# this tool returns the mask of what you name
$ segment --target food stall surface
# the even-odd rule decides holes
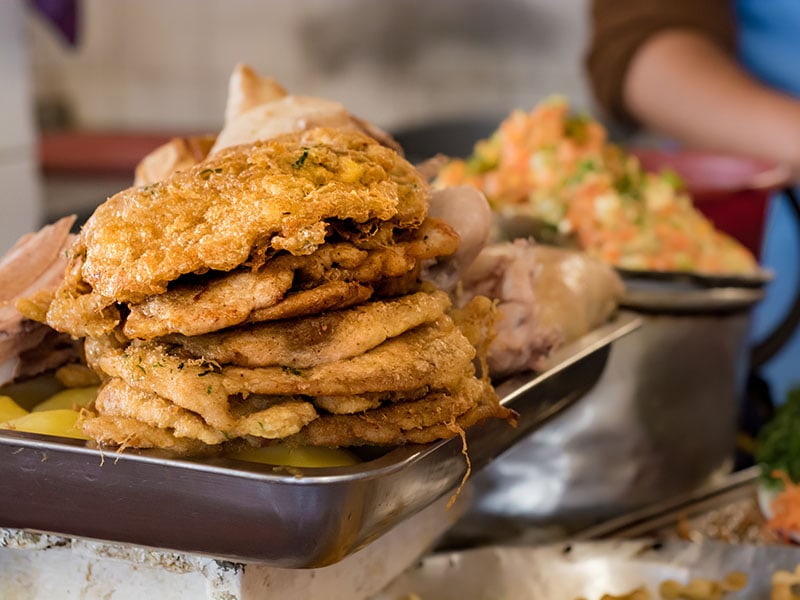
[[[415,561],[463,512],[464,502],[458,502],[448,511],[445,497],[403,522],[368,547],[329,567],[300,570],[276,568],[261,564],[229,562],[195,554],[178,553],[11,529],[0,529],[0,598],[22,600],[45,599],[69,600],[103,598],[110,600],[138,600],[149,597],[161,600],[303,600],[310,598],[324,598],[328,600],[357,600],[374,594]]]

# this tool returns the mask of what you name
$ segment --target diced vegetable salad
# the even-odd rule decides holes
[[[439,186],[470,184],[484,191],[496,212],[509,216],[529,217],[555,233],[555,237],[573,244],[613,265],[627,269],[738,274],[752,272],[758,266],[751,253],[734,239],[719,231],[694,206],[675,172],[649,173],[644,171],[637,159],[607,141],[606,131],[598,122],[586,116],[570,114],[568,103],[562,98],[551,98],[529,112],[513,111],[490,138],[477,142],[470,158],[451,160],[436,179]]]

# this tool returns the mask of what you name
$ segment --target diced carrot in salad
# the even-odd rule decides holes
[[[758,267],[751,253],[734,239],[719,231],[695,208],[676,174],[671,172],[657,174],[644,172],[639,161],[608,141],[605,129],[596,121],[586,116],[571,114],[566,99],[556,97],[545,101],[529,112],[514,110],[491,137],[477,143],[470,158],[450,161],[439,174],[436,184],[440,186],[470,184],[482,190],[496,211],[532,217],[588,252],[618,267],[641,270],[672,270],[714,273],[749,273]]]

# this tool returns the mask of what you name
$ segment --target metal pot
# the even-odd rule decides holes
[[[747,341],[751,309],[763,295],[761,287],[706,287],[678,278],[631,283],[624,304],[643,319],[641,328],[614,344],[604,373],[598,383],[575,406],[508,451],[474,478],[475,503],[454,534],[454,538],[507,538],[544,523],[571,530],[696,487],[731,469],[736,435],[737,417],[747,373],[748,351]]]

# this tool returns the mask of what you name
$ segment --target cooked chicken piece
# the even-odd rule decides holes
[[[369,300],[373,293],[373,288],[357,282],[331,281],[313,288],[292,293],[288,295],[280,302],[272,306],[255,310],[248,318],[247,323],[252,323],[290,319],[317,314],[327,311],[344,309]]]
[[[276,399],[262,403],[250,401],[248,407],[233,418],[229,428],[218,430],[211,427],[198,415],[166,400],[153,393],[134,389],[120,379],[110,379],[99,391],[95,406],[99,415],[131,418],[160,429],[168,429],[175,437],[196,439],[210,445],[219,444],[234,438],[249,436],[267,439],[280,439],[296,433],[318,416],[311,403],[290,397]]]
[[[230,411],[230,397],[235,395],[262,394],[274,396],[304,395],[313,396],[347,395],[389,391],[395,392],[412,391],[429,385],[432,389],[451,389],[474,372],[472,360],[475,356],[475,350],[447,316],[434,323],[422,326],[391,339],[364,354],[302,370],[289,367],[248,368],[232,366],[215,367],[213,363],[180,356],[164,344],[135,341],[124,347],[117,347],[108,340],[87,339],[85,345],[88,364],[106,375],[121,378],[134,388],[154,393],[202,416],[209,425],[221,430],[230,430],[234,421]]]
[[[428,216],[440,219],[449,224],[458,234],[461,242],[457,251],[449,256],[438,259],[423,270],[422,278],[432,282],[438,287],[447,291],[453,291],[463,273],[475,260],[490,238],[492,222],[492,211],[483,193],[470,186],[463,186],[435,190],[432,194]]]
[[[376,347],[385,341],[423,324],[439,319],[450,305],[449,297],[444,292],[436,291],[431,293],[421,292],[390,300],[368,302],[347,310],[318,313],[303,318],[266,323],[198,336],[172,335],[163,339],[164,343],[178,344],[190,354],[207,361],[249,367],[261,367],[279,365],[296,368],[307,368],[356,356]]]
[[[286,441],[290,443],[320,446],[399,445],[411,442],[424,443],[457,435],[462,426],[459,422],[459,417],[465,417],[473,411],[470,424],[489,416],[507,418],[511,417],[511,412],[501,407],[494,392],[488,383],[472,378],[467,378],[461,387],[451,392],[437,392],[418,400],[403,402],[366,411],[362,414],[340,415],[323,415]]]
[[[84,226],[73,250],[74,262],[68,273],[79,278],[66,282],[70,289],[79,290],[84,282],[109,302],[139,302],[148,296],[165,292],[167,284],[180,276],[210,270],[228,271],[248,261],[255,248],[270,248],[298,255],[309,254],[324,243],[331,221],[350,221],[361,224],[387,222],[398,228],[417,228],[425,218],[430,191],[412,166],[395,153],[362,134],[325,129],[316,129],[222,151],[217,157],[151,186],[124,190],[100,205]]]
[[[497,299],[499,316],[495,324],[497,334],[489,350],[488,361],[490,373],[493,378],[498,378],[517,371],[534,368],[541,357],[546,356],[555,345],[564,339],[561,335],[541,325],[537,318],[537,300],[535,288],[539,270],[536,260],[534,244],[522,240],[510,244],[493,245],[484,249],[476,260],[464,274],[462,295],[457,302],[460,306],[477,294]]]
[[[458,308],[453,308],[449,313],[455,324],[476,349],[480,360],[485,361],[491,343],[496,335],[496,324],[499,317],[496,301],[485,296],[478,295],[471,298],[465,305]]]
[[[432,183],[438,175],[442,168],[451,160],[447,155],[441,154],[437,154],[416,165],[417,169],[425,180]]]
[[[120,451],[130,447],[137,448],[154,448],[166,450],[180,456],[209,456],[217,453],[217,446],[210,446],[194,439],[176,437],[171,431],[151,426],[131,418],[112,416],[95,415],[88,411],[84,411],[78,424],[85,434],[101,445],[106,446],[118,447]]]
[[[69,336],[57,332],[45,326],[36,323],[26,322],[36,329],[27,338],[31,347],[20,353],[16,360],[16,367],[9,381],[27,379],[58,368],[62,366],[80,360],[80,354],[78,346]]]
[[[428,385],[417,390],[397,392],[390,391],[378,392],[356,395],[316,396],[312,398],[313,403],[319,408],[333,414],[352,414],[362,412],[371,408],[376,408],[385,403],[404,402],[421,399],[435,391],[441,392],[446,390],[432,390]]]
[[[65,284],[60,287],[52,298],[48,298],[44,317],[47,325],[58,331],[67,333],[76,337],[101,337],[110,333],[120,324],[121,318],[119,309],[111,299]],[[34,313],[25,313],[29,316]]]
[[[377,395],[358,395],[354,396],[321,396],[313,399],[315,406],[332,414],[344,415],[362,413],[368,410],[380,407],[382,403],[380,399]]]
[[[227,147],[266,140],[282,134],[303,131],[321,126],[363,132],[382,144],[402,154],[402,149],[389,134],[372,124],[352,116],[338,103],[317,98],[305,97],[288,97],[285,89],[273,79],[260,77],[247,65],[237,65],[229,81],[229,91],[225,114],[225,127],[219,137],[211,135],[174,138],[145,156],[136,167],[134,186],[150,185],[166,178],[175,172],[185,170]]]
[[[65,264],[64,253],[70,239],[70,230],[75,220],[75,216],[68,216],[35,232],[24,235],[16,243],[0,260],[0,306],[42,287],[51,287],[59,282],[53,272],[63,271]],[[54,263],[58,267],[53,270]]]
[[[188,438],[201,441],[209,445],[215,445],[226,441],[222,432],[207,425],[200,416],[184,409],[152,393],[134,389],[119,379],[110,379],[100,389],[93,406],[100,416],[122,417],[135,420],[160,429],[169,429],[172,435],[178,438]]]
[[[98,386],[101,382],[97,374],[81,362],[74,362],[63,365],[55,371],[54,375],[57,381],[65,387],[72,388]]]
[[[619,301],[624,292],[624,284],[614,269],[604,262],[585,253],[538,244],[535,248],[535,258],[540,269],[535,288],[538,306],[538,319],[543,326],[560,332],[566,342],[574,340],[606,322],[616,309]]]
[[[537,245],[525,239],[486,247],[463,276],[463,293],[458,303],[462,304],[476,294],[497,298],[500,317],[496,324],[496,336],[489,349],[488,363],[492,378],[501,378],[513,373],[536,368],[553,348],[582,335],[601,324],[611,315],[623,290],[621,280],[609,266],[580,252]]]
[[[168,291],[131,306],[123,331],[129,338],[150,339],[172,333],[199,335],[247,322],[292,318],[347,306],[368,299],[373,293],[370,284],[412,273],[422,260],[454,252],[458,243],[458,236],[445,223],[428,218],[409,241],[369,251],[361,250],[349,243],[326,243],[310,256],[298,257],[283,254],[272,259],[260,270],[234,271],[226,275],[214,277],[192,278],[185,284],[178,282]],[[61,313],[71,304],[78,304],[80,297],[60,302]],[[83,321],[93,325],[98,319],[97,315],[88,315]],[[80,334],[80,321],[71,328],[73,335]],[[300,286],[313,288],[289,294]],[[109,316],[109,331],[117,322]],[[69,316],[75,318],[77,310],[69,310]],[[50,321],[55,324],[55,312]]]
[[[474,407],[456,418],[454,422],[444,422],[436,424],[417,430],[406,430],[405,435],[406,443],[426,444],[441,439],[447,439],[461,433],[466,429],[483,421],[492,418],[502,419],[512,426],[516,426],[518,416],[516,412],[500,405],[492,387],[488,383],[484,383],[485,387],[485,392]]]
[[[123,327],[124,334],[131,338],[149,339],[171,333],[182,333],[186,335],[194,335],[214,331],[242,323],[255,311],[280,303],[293,284],[294,274],[290,268],[278,269],[271,268],[259,273],[248,271],[236,271],[224,276],[198,283],[177,286],[165,293],[153,296],[140,304],[133,305]]]

